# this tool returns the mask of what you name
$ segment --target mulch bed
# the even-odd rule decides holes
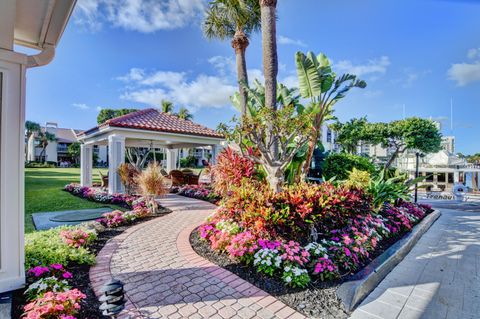
[[[73,288],[77,288],[87,296],[82,302],[82,306],[80,312],[75,316],[79,319],[107,319],[112,317],[103,316],[102,312],[99,310],[100,304],[91,286],[89,276],[90,265],[81,265],[72,263],[67,266],[67,270],[71,272],[74,278],[70,280]],[[96,256],[100,251],[111,238],[119,235],[132,226],[141,223],[163,216],[171,212],[171,210],[160,206],[158,215],[145,218],[134,222],[128,225],[117,227],[113,229],[109,229],[99,234],[97,239],[89,248]],[[24,297],[23,293],[26,289],[20,289],[13,292],[12,319],[20,318],[23,313],[23,307],[27,302]]]
[[[347,275],[338,280],[334,281],[324,282],[313,278],[308,287],[303,289],[286,287],[284,283],[280,279],[272,278],[257,272],[254,267],[248,266],[231,259],[225,254],[218,253],[212,250],[208,242],[200,238],[198,230],[194,230],[190,236],[190,243],[196,253],[208,260],[235,274],[259,288],[267,292],[292,308],[302,313],[309,318],[341,319],[348,318],[349,314],[344,308],[341,302],[337,297],[335,293],[340,284],[351,279],[355,274]],[[399,235],[388,238],[379,242],[376,250],[370,253],[370,259],[364,262],[359,271],[372,260],[377,257],[406,234],[404,233]]]

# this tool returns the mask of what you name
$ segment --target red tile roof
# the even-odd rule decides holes
[[[107,121],[97,127],[81,133],[83,135],[88,135],[88,133],[96,131],[100,128],[108,126],[113,127],[118,127],[154,131],[173,133],[220,138],[224,138],[222,135],[211,129],[191,121],[178,118],[177,116],[162,112],[156,109],[149,108],[107,120]]]

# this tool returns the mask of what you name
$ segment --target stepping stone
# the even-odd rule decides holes
[[[83,222],[95,220],[101,217],[104,213],[112,211],[113,209],[109,207],[103,207],[99,208],[93,209],[76,210],[62,211],[52,212],[36,213],[32,214],[33,222],[36,230],[45,230],[56,227],[64,225],[75,225]]]

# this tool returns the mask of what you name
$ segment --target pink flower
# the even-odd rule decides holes
[[[56,270],[60,270],[63,269],[63,265],[59,264],[51,264],[50,267]]]
[[[64,272],[62,275],[63,278],[68,279],[69,279],[73,277],[71,273],[69,272]]]

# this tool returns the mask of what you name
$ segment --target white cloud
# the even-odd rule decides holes
[[[204,0],[164,0],[160,1],[156,0],[78,0],[74,16],[74,20],[76,24],[84,26],[93,31],[99,30],[105,22],[115,27],[146,33],[154,32],[160,30],[174,29],[183,27],[191,23],[201,16],[204,11]]]
[[[467,57],[470,59],[472,59],[479,58],[480,56],[480,48],[471,48],[473,49],[469,49],[467,53]]]
[[[467,55],[468,59],[475,60],[471,62],[457,63],[452,64],[450,68],[447,71],[447,75],[448,79],[455,81],[458,86],[464,86],[472,82],[480,81],[480,48],[473,48],[468,50]]]
[[[476,81],[480,81],[480,61],[472,63],[463,63],[453,64],[447,72],[448,78],[456,82],[458,86],[463,86],[472,82]]]
[[[193,79],[188,79],[185,72],[159,71],[147,75],[144,70],[144,77],[139,80],[132,80],[132,81],[121,96],[122,99],[139,102],[155,106],[159,106],[162,99],[170,100],[176,104],[186,106],[195,111],[200,108],[207,107],[221,108],[230,104],[230,96],[236,91],[237,87],[231,84],[230,80],[222,76],[209,76],[202,73]]]
[[[285,36],[279,35],[277,38],[277,40],[278,44],[285,45],[294,45],[304,47],[308,46],[302,41],[297,39],[295,39],[289,38]]]
[[[87,105],[83,103],[73,103],[72,106],[80,110],[87,110],[91,108]]]
[[[220,75],[225,76],[236,75],[236,64],[233,58],[232,57],[220,56],[214,56],[210,58],[209,57],[208,61],[219,73]]]
[[[119,80],[126,82],[133,81],[138,81],[142,80],[145,74],[144,75],[144,70],[139,68],[131,68],[129,72],[126,75],[117,77],[116,79]]]
[[[343,60],[338,62],[334,64],[334,69],[341,72],[348,73],[356,75],[360,77],[362,76],[369,75],[373,76],[376,78],[380,75],[386,74],[387,68],[391,63],[388,56],[382,56],[379,58],[372,59],[367,62],[368,63],[355,65],[349,60]]]

